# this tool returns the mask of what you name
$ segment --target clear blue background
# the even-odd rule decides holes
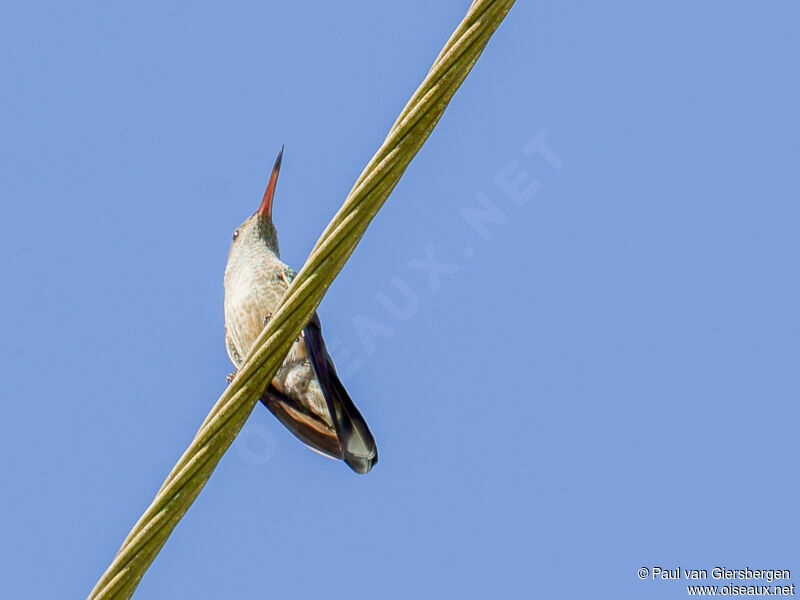
[[[137,598],[194,598],[683,597],[682,584],[638,579],[639,566],[800,569],[797,540],[800,259],[800,154],[798,4],[794,2],[518,2],[322,304],[325,331],[349,388],[380,443],[380,464],[364,478],[305,449],[260,406],[142,581]],[[277,150],[287,144],[275,208],[284,259],[298,267],[468,6],[467,0],[433,2],[5,3],[0,18],[2,245],[2,516],[0,520],[0,595],[5,598],[85,597],[224,387],[230,367],[223,344],[222,277],[232,230],[256,208]],[[459,215],[482,191],[507,218],[484,240]],[[509,164],[541,187],[527,205],[516,206],[494,178]],[[426,272],[409,266],[430,243],[438,259],[458,267],[432,291]],[[376,298],[382,292],[402,307],[394,276],[406,283],[419,305],[397,319]],[[544,129],[561,169],[522,147]],[[356,324],[370,320],[379,332],[368,345]]]

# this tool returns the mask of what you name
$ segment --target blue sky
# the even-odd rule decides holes
[[[683,583],[638,579],[639,567],[800,569],[797,550],[800,287],[798,279],[800,203],[797,2],[518,2],[321,305],[325,333],[346,384],[379,441],[380,463],[364,478],[305,449],[260,406],[141,582],[136,598],[546,597],[681,597]],[[223,343],[222,277],[232,230],[256,208],[278,148],[287,145],[274,210],[284,259],[298,268],[464,12],[468,1],[391,3],[6,3],[0,18],[2,245],[0,309],[4,425],[0,453],[6,480],[0,524],[0,595],[9,598],[85,597],[225,386],[230,366]],[[483,204],[495,221],[476,227],[463,217]],[[507,191],[518,180],[522,196]]]

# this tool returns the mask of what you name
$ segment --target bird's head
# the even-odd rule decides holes
[[[283,152],[283,147],[278,155],[271,174],[261,203],[257,211],[247,219],[234,231],[231,249],[231,256],[235,253],[237,249],[246,247],[250,250],[265,246],[278,256],[279,252],[277,234],[272,218],[272,211],[274,194],[281,165]]]

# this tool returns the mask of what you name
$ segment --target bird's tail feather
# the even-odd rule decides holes
[[[355,471],[362,474],[369,472],[377,462],[377,450],[375,442],[362,416],[345,392],[343,397],[336,393],[329,404],[342,451],[344,461]]]
[[[299,403],[277,390],[274,386],[270,385],[260,398],[262,402],[278,419],[282,424],[307,446],[316,451],[332,458],[339,459],[344,458],[341,449],[337,433],[318,416],[312,413]]]

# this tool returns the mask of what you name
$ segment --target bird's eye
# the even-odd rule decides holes
[[[234,231],[232,238],[234,240],[236,240],[239,234],[239,230],[238,229]]]

